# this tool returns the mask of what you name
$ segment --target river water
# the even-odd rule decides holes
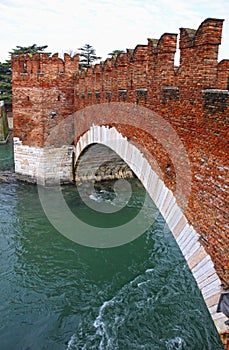
[[[170,350],[174,349],[213,350],[223,349],[217,332],[194,280],[171,234],[167,229],[160,214],[149,229],[140,237],[129,243],[115,248],[103,249],[82,246],[69,240],[59,233],[49,222],[41,206],[36,186],[17,182],[9,184],[0,183],[0,342],[0,350],[59,350],[88,349],[115,350]],[[76,188],[72,186],[67,186],[62,189],[65,198],[72,211],[81,213],[85,220],[90,220],[91,212],[79,198]],[[12,168],[13,160],[12,146],[8,144],[0,147],[1,172]],[[135,210],[144,191],[138,180],[132,180],[133,199],[128,209]],[[105,192],[107,201],[109,192],[101,191],[99,201]]]

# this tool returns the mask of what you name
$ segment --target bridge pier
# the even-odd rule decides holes
[[[18,138],[14,137],[15,167],[16,176],[19,180],[28,182],[33,183],[37,183],[44,186],[50,186],[58,184],[67,184],[72,182],[72,164],[73,146],[63,146],[59,148],[49,147],[45,148],[33,147],[27,145],[23,145],[22,141]]]

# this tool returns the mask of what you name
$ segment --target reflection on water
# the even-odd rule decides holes
[[[179,251],[171,233],[166,231],[161,215],[150,229],[135,241],[117,248],[97,249],[84,247],[70,241],[57,232],[48,221],[41,207],[36,186],[20,183],[15,184],[0,184],[0,310],[0,350],[37,350],[46,349],[50,350],[69,349],[118,349],[122,350],[143,349],[149,350],[166,349],[208,350],[223,349],[209,314],[184,260]],[[79,198],[75,188],[68,186],[63,189],[64,195],[73,212],[83,215],[87,220],[87,209]],[[134,192],[133,208],[142,194],[141,186],[133,183]],[[4,152],[0,147],[1,157]]]

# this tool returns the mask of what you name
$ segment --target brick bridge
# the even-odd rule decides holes
[[[217,61],[223,23],[222,19],[206,19],[197,30],[181,28],[179,40],[180,58],[179,68],[174,66],[174,58],[177,42],[177,34],[164,33],[159,40],[148,39],[148,45],[137,45],[134,50],[130,49],[114,58],[109,59],[84,71],[78,71],[78,54],[72,58],[66,53],[63,60],[55,53],[51,58],[47,54],[23,55],[13,57],[13,107],[14,129],[15,170],[19,178],[32,181],[40,181],[45,185],[56,181],[69,182],[80,155],[98,144],[106,145],[125,161],[142,182],[164,217],[188,263],[219,332],[226,332],[225,315],[216,312],[217,306],[221,292],[229,287],[228,260],[228,139],[229,105],[229,60]]]

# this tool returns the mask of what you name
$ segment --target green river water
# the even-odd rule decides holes
[[[160,214],[149,229],[140,237],[129,243],[115,248],[103,249],[82,246],[69,240],[59,233],[49,222],[41,206],[36,186],[18,182],[9,184],[0,183],[0,350],[71,350],[75,349],[128,350],[170,350],[174,349],[201,350],[219,350],[223,348],[217,332],[194,280],[171,234],[167,229]],[[80,199],[75,186],[62,187],[64,198],[73,212],[85,221],[95,220],[95,216]],[[131,180],[133,195],[126,212],[122,210],[120,220],[128,216],[130,212],[134,213],[140,204],[144,190],[138,180]],[[0,171],[12,169],[13,160],[12,145],[0,146]],[[105,200],[113,195],[111,191],[101,191],[99,200]],[[103,217],[97,216],[98,226],[103,226]],[[119,220],[117,214],[114,220]]]

